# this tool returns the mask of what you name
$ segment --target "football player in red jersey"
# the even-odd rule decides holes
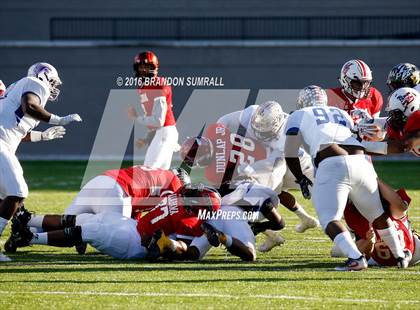
[[[85,241],[101,252],[120,259],[145,258],[149,252],[148,248],[153,236],[158,231],[162,231],[165,235],[176,234],[188,234],[196,237],[204,233],[201,229],[202,221],[197,218],[201,210],[216,211],[220,208],[220,195],[213,189],[203,186],[192,187],[188,186],[185,190],[183,188],[177,193],[166,196],[150,211],[144,215],[138,215],[137,220],[125,217],[116,212],[106,212],[98,214],[79,214],[72,223],[67,222],[53,221],[53,216],[50,217],[51,221],[45,222],[43,227],[46,232],[40,233],[32,233],[28,226],[32,214],[22,207],[12,220],[12,236],[8,239],[13,242],[14,249],[34,244],[39,244],[63,247],[70,247]],[[173,245],[168,245],[171,250]],[[57,218],[61,215],[53,215]]]
[[[6,90],[6,86],[5,85],[2,81],[1,79],[0,82],[0,96],[1,98],[4,94]]]
[[[361,252],[365,255],[368,260],[369,265],[392,266],[396,266],[397,263],[389,248],[385,244],[375,230],[371,228],[368,222],[350,202],[346,207],[344,214],[345,221],[356,237],[356,244]],[[393,224],[397,230],[399,235],[399,239],[405,250],[409,251],[412,257],[409,264],[411,266],[420,262],[420,242],[419,237],[413,230],[407,214],[408,207],[411,200],[403,188],[396,192],[383,182],[379,181],[379,187],[384,201],[386,201],[388,211]],[[335,247],[332,250],[332,256],[342,256],[341,252]]]
[[[360,117],[365,114],[371,118],[378,118],[383,105],[383,99],[381,93],[371,85],[372,81],[372,72],[368,65],[361,60],[349,60],[342,67],[339,80],[341,87],[333,88],[327,90],[328,98],[328,105],[337,107],[347,112],[353,116],[355,123],[358,123]],[[354,113],[353,111],[356,111],[360,113]]]
[[[172,87],[166,84],[165,78],[158,76],[159,63],[156,55],[150,51],[142,52],[135,56],[133,67],[136,75],[141,81],[138,91],[143,114],[139,116],[135,108],[131,106],[128,111],[129,118],[138,123],[147,127],[148,133],[144,139],[140,139],[135,143],[139,147],[149,145],[146,154],[144,164],[146,166],[157,168],[169,169],[171,163],[173,152],[177,151],[179,147],[178,142],[178,132],[176,128],[176,121],[172,109],[173,105],[172,100]]]

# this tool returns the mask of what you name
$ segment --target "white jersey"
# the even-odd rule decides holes
[[[360,142],[353,136],[352,131],[354,124],[352,119],[348,113],[338,108],[334,107],[313,106],[301,109],[296,111],[289,116],[286,128],[286,136],[297,136],[306,151],[315,159],[318,152],[332,144],[353,145],[362,146]],[[286,150],[286,157],[292,157],[298,154],[289,154]]]
[[[4,96],[0,98],[0,142],[7,146],[14,154],[21,141],[27,134],[39,124],[39,122],[28,115],[24,115],[21,105],[21,99],[24,94],[29,92],[37,95],[40,99],[41,106],[44,107],[50,95],[50,92],[47,86],[42,83],[39,79],[32,77],[24,77],[8,87]]]
[[[418,84],[413,88],[416,90],[419,92],[420,92],[420,84]]]

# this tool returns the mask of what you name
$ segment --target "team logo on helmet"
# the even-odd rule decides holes
[[[301,109],[307,107],[318,105],[323,106],[327,105],[328,101],[328,98],[326,93],[325,90],[318,86],[314,85],[310,85],[302,89],[299,93],[297,101],[297,109]]]

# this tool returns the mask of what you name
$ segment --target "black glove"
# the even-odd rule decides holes
[[[311,180],[304,175],[303,174],[302,179],[294,181],[300,186],[302,194],[305,199],[310,199],[311,197],[311,193],[309,189],[309,186],[313,186],[313,184]]]

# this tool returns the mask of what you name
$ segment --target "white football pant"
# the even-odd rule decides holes
[[[135,220],[123,216],[119,213],[113,212],[104,212],[106,213],[94,214],[81,214],[76,217],[76,225],[81,226],[83,243],[84,242],[88,243],[99,251],[103,253],[119,259],[125,259],[144,258],[147,253],[147,249],[141,245],[141,237],[136,228],[137,224]]]
[[[321,225],[324,230],[331,221],[339,221],[343,216],[348,197],[350,198],[360,213],[371,223],[384,213],[378,190],[377,176],[375,171],[367,156],[363,155],[351,155],[347,156],[337,156],[326,158],[320,163],[316,173],[315,181],[313,191],[313,203],[315,208]]]
[[[158,129],[148,148],[145,156],[144,165],[149,167],[156,168],[169,169],[171,164],[173,153],[179,149],[178,140],[178,132],[175,126],[167,126]]]

